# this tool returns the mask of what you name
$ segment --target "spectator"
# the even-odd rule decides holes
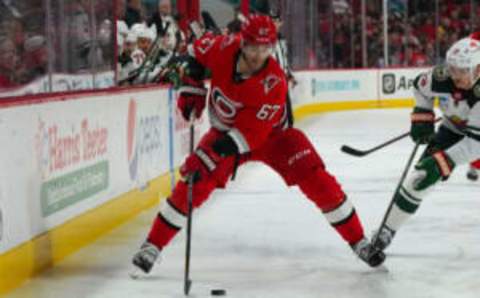
[[[117,37],[120,36],[125,40],[129,32],[129,29],[125,21],[121,20],[117,20],[116,22],[117,30]]]
[[[116,0],[116,14],[117,20],[124,20],[126,16],[126,0]]]
[[[172,15],[172,9],[171,5],[170,0],[160,0],[158,3],[158,7],[156,12],[149,21],[148,25],[154,24],[156,28],[158,36],[164,36],[170,28],[175,32],[179,29],[178,28],[177,24]]]
[[[21,82],[24,84],[33,81],[33,80],[46,74],[48,66],[48,52],[45,38],[40,35],[36,35],[26,39],[24,46],[24,54],[22,64],[23,76],[22,74]]]
[[[146,56],[148,54],[149,50],[153,43],[156,38],[156,33],[154,29],[154,27],[148,28],[145,26],[143,29],[138,32],[137,39],[137,48],[143,52]]]
[[[143,10],[141,4],[141,0],[127,0],[127,5],[125,13],[125,21],[127,25],[131,28],[133,24],[139,23],[143,22]]]
[[[93,37],[90,26],[90,20],[91,16],[88,13],[89,0],[80,0],[82,1],[73,2],[68,9],[66,18],[67,30],[69,34],[68,52],[70,56],[68,60],[68,71],[72,73],[76,73],[83,70],[91,69],[92,66],[103,65],[101,50],[96,41],[92,39]]]
[[[15,70],[18,62],[18,58],[15,47],[14,43],[10,39],[6,38],[0,38],[0,88],[5,88],[12,87],[16,85]]]
[[[22,13],[20,11],[14,3],[16,1],[10,0],[0,0],[0,22],[5,22],[3,21],[14,19],[18,19],[22,17]]]

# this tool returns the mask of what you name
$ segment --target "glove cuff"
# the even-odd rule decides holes
[[[435,117],[433,112],[413,112],[411,115],[411,122],[416,123],[421,122],[426,123],[424,122],[432,123],[435,121]]]
[[[455,165],[454,163],[448,156],[444,151],[440,151],[433,154],[433,157],[440,171],[441,176],[444,178],[448,178],[453,170],[453,169]]]

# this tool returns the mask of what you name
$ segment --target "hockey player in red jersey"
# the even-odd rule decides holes
[[[147,274],[162,250],[186,223],[187,205],[187,176],[194,175],[193,207],[198,209],[216,188],[224,188],[236,166],[249,161],[259,161],[269,166],[280,175],[289,186],[297,185],[302,191],[324,214],[329,222],[360,258],[371,266],[378,266],[384,261],[385,255],[372,247],[364,235],[362,226],[353,206],[334,177],[328,172],[322,160],[306,136],[300,130],[286,126],[286,100],[287,85],[284,72],[271,56],[272,48],[276,41],[277,34],[272,20],[267,16],[252,15],[244,22],[240,35],[218,36],[206,36],[194,42],[189,49],[190,56],[181,60],[184,86],[180,88],[177,105],[185,119],[200,116],[205,106],[206,90],[203,86],[203,74],[205,67],[211,71],[211,91],[208,100],[208,110],[211,128],[201,139],[194,153],[187,157],[180,170],[183,179],[177,183],[170,197],[164,201],[149,233],[147,239],[133,258],[133,264]]]

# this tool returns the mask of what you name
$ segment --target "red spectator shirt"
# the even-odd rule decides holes
[[[7,76],[5,76],[1,74],[0,75],[0,88],[6,88],[13,87],[14,85]]]
[[[206,36],[196,41],[189,49],[190,54],[194,56],[198,62],[211,71],[211,84],[208,102],[210,123],[214,127],[229,134],[238,146],[240,154],[255,150],[265,142],[272,130],[283,125],[286,119],[286,103],[287,85],[284,72],[273,58],[269,57],[264,68],[246,79],[235,79],[235,71],[240,53],[240,37],[235,35],[227,36]]]

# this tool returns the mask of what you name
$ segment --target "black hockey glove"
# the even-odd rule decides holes
[[[434,128],[435,116],[432,110],[425,109],[423,108],[415,107],[411,115],[411,126],[410,135],[412,139],[415,143],[426,144],[432,140],[434,136]]]

